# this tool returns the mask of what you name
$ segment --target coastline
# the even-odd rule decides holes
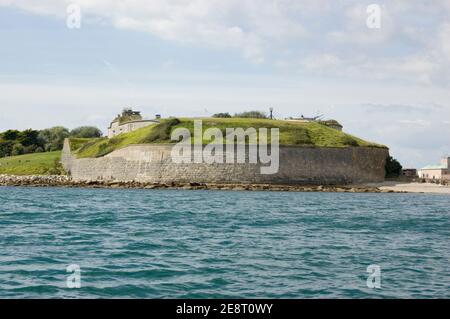
[[[298,192],[337,192],[360,193],[417,193],[446,194],[450,195],[450,185],[441,185],[429,183],[422,183],[387,181],[380,183],[375,183],[344,185],[311,185],[289,184],[267,184],[233,183],[226,184],[214,183],[143,183],[131,181],[127,182],[103,181],[73,181],[70,176],[60,175],[28,175],[24,176],[14,175],[4,175],[0,174],[0,186],[25,187],[53,187],[86,188],[151,189],[172,189],[195,190],[217,190],[240,191],[275,191]]]
[[[90,188],[145,189],[172,189],[195,190],[217,190],[240,191],[274,191],[297,192],[337,192],[360,193],[394,193],[399,191],[383,189],[377,187],[364,185],[303,185],[269,184],[246,184],[242,183],[238,184],[234,183],[230,184],[206,183],[144,183],[129,181],[131,182],[97,181],[74,181],[69,176],[61,175],[30,175],[26,176],[10,175],[0,175],[0,186],[25,187],[69,187]]]

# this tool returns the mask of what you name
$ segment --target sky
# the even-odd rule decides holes
[[[133,107],[152,119],[156,113],[166,116],[207,116],[219,112],[233,113],[248,110],[267,110],[273,106],[275,118],[322,115],[340,121],[346,132],[368,140],[389,146],[391,154],[405,166],[417,168],[439,162],[440,157],[450,153],[450,0],[397,0],[393,1],[319,0],[116,0],[0,0],[0,132],[9,129],[40,129],[60,125],[72,128],[82,125],[95,125],[105,131],[111,119],[125,107]],[[380,10],[379,28],[373,28],[373,12],[367,9],[370,4],[376,4]],[[74,8],[80,8],[80,20],[74,19]],[[79,28],[73,28],[75,22],[80,21]]]

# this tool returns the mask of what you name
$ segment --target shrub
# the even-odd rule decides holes
[[[1,134],[1,137],[5,140],[13,141],[17,139],[20,135],[20,131],[16,130],[8,130]]]
[[[22,144],[18,143],[16,145],[15,143],[13,147],[12,148],[11,155],[14,156],[20,155],[24,154],[25,150],[24,146]]]
[[[69,137],[69,131],[66,127],[57,126],[51,128],[45,129],[39,132],[39,139],[44,146],[45,151],[52,151],[61,150],[63,146],[64,139]]]
[[[71,131],[70,134],[71,137],[82,138],[98,138],[102,136],[103,134],[101,130],[96,127],[90,126],[83,126],[76,128]]]
[[[250,118],[263,119],[267,119],[268,117],[266,113],[259,111],[246,111],[248,112],[237,113],[233,116],[235,117],[242,118]]]
[[[228,112],[226,113],[217,113],[212,116],[214,118],[230,118],[232,117]]]
[[[39,138],[39,136],[40,132],[35,130],[30,129],[20,132],[19,137],[18,135],[17,141],[24,146],[38,145],[42,142]]]
[[[12,149],[14,145],[15,144],[11,141],[0,141],[0,157],[6,157],[11,155]]]
[[[387,156],[385,167],[386,177],[398,177],[401,173],[402,169],[402,165],[395,159],[391,156]]]

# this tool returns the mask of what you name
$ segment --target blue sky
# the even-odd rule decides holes
[[[273,106],[277,118],[322,113],[343,123],[345,131],[370,140],[388,145],[392,154],[408,167],[418,167],[438,161],[440,156],[450,151],[450,0],[418,1],[411,0],[379,1],[381,12],[381,29],[367,29],[367,6],[376,1],[224,0],[121,0],[60,1],[0,0],[0,130],[33,128],[38,129],[59,125],[71,128],[81,125],[96,125],[105,130],[111,118],[125,106],[135,107],[150,117],[157,113],[167,116],[203,116],[225,111],[232,113],[252,109],[266,110]],[[77,3],[81,9],[81,29],[70,29],[66,27],[67,5]]]

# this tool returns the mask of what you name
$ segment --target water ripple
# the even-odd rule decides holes
[[[231,192],[209,191],[14,188],[2,187],[0,191],[0,298],[311,298],[450,298],[450,197],[441,195],[253,192]],[[366,287],[367,265],[380,264],[382,271],[382,288],[373,290]],[[66,267],[71,264],[79,264],[82,272],[82,289],[68,289]]]

